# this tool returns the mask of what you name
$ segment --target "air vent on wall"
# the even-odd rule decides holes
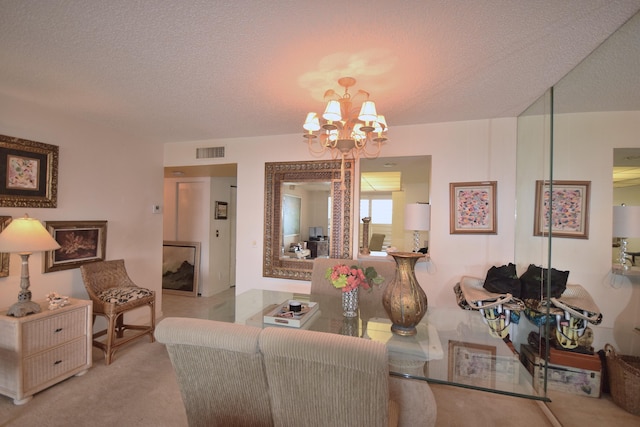
[[[197,148],[196,153],[196,159],[209,158],[224,158],[225,154],[225,147],[209,147]]]

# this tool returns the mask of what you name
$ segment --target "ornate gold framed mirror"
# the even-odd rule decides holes
[[[314,257],[351,258],[351,238],[353,161],[327,160],[325,161],[285,162],[265,163],[265,199],[263,276],[300,280],[310,280]]]

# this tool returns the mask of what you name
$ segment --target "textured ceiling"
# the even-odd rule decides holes
[[[516,116],[640,9],[639,0],[523,1],[380,1],[370,2],[277,0],[267,1],[158,0],[154,1],[109,0],[0,0],[0,104],[30,106],[111,127],[157,143],[235,137],[302,133],[301,124],[307,111],[320,110],[323,91],[337,88],[337,78],[348,75],[359,80],[355,88],[369,91],[388,121],[392,139],[394,126],[426,123]]]

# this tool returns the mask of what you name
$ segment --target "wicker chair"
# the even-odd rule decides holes
[[[124,260],[101,261],[85,264],[80,267],[85,287],[93,304],[93,319],[95,324],[96,315],[104,316],[107,321],[107,328],[93,334],[93,345],[103,350],[105,357],[105,364],[109,366],[115,352],[119,347],[145,335],[149,336],[154,343],[155,313],[155,291],[139,287],[133,283],[126,272]],[[150,325],[132,325],[124,323],[124,313],[143,306],[150,307],[151,321]],[[105,340],[98,340],[103,334],[107,336]],[[125,334],[126,330],[133,330],[136,332]]]

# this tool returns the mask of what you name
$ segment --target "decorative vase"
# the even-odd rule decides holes
[[[358,308],[358,287],[352,290],[347,292],[342,292],[342,299],[343,313],[344,317],[357,317],[358,313],[357,314]]]
[[[426,314],[428,302],[426,294],[417,281],[415,274],[415,265],[417,261],[426,255],[421,253],[407,252],[389,252],[396,263],[396,271],[394,280],[388,285],[383,294],[382,301],[383,306],[389,318],[392,322],[391,332],[403,336],[411,336],[417,333],[416,326]]]

